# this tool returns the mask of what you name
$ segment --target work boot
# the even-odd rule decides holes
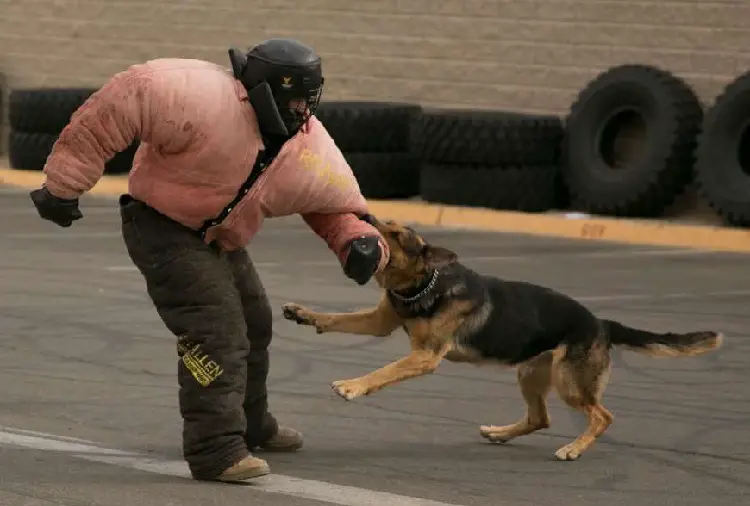
[[[270,452],[294,452],[303,447],[303,437],[301,433],[293,429],[286,427],[279,427],[275,435],[270,438],[264,443],[258,446],[259,450]]]
[[[239,482],[266,475],[270,473],[270,468],[268,464],[265,460],[249,455],[239,462],[228,468],[220,475],[216,479],[216,481],[227,482]]]

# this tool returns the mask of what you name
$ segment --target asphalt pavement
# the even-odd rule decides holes
[[[281,319],[280,305],[291,300],[325,310],[346,311],[375,304],[379,295],[374,283],[361,288],[345,278],[331,251],[297,217],[269,220],[249,248],[274,306],[275,324],[269,391],[272,410],[282,422],[305,433],[306,447],[296,455],[265,454],[275,473],[247,487],[189,481],[181,456],[174,338],[166,331],[147,297],[142,279],[128,259],[120,235],[118,211],[114,199],[83,198],[84,219],[65,230],[38,218],[25,191],[0,188],[0,503],[4,506],[61,506],[270,505],[415,506],[596,505],[650,506],[735,505],[747,502],[750,489],[750,311],[750,265],[749,256],[418,227],[429,240],[457,250],[466,264],[488,274],[538,282],[573,294],[606,317],[655,330],[717,329],[727,334],[724,348],[710,356],[660,360],[625,352],[615,352],[615,367],[603,402],[616,416],[610,431],[577,462],[558,462],[553,451],[573,439],[584,427],[583,417],[569,411],[553,393],[550,398],[552,428],[504,445],[492,445],[479,438],[478,425],[514,423],[525,410],[512,370],[446,363],[435,373],[348,403],[330,391],[330,381],[358,376],[402,356],[409,348],[401,330],[388,339],[317,333]]]

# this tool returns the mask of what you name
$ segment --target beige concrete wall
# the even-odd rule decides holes
[[[619,63],[638,62],[660,65],[687,79],[705,101],[710,103],[723,85],[750,67],[750,0],[355,0],[0,0],[0,71],[6,74],[10,86],[98,86],[110,75],[137,61],[164,56],[192,57],[227,63],[226,50],[231,44],[244,48],[270,36],[293,36],[314,45],[324,57],[328,85],[324,98],[417,101],[429,106],[503,108],[522,111],[564,113],[579,90],[598,72]]]

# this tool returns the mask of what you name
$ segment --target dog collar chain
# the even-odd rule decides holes
[[[401,301],[406,303],[413,302],[421,298],[434,288],[438,278],[439,270],[435,269],[431,278],[431,279],[425,288],[415,295],[410,297],[406,297],[399,294],[394,291],[390,292],[392,295]]]

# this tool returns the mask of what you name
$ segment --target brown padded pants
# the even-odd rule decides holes
[[[183,423],[183,454],[193,476],[198,479],[212,479],[275,434],[278,428],[277,422],[268,410],[266,383],[269,370],[269,346],[272,335],[272,312],[262,284],[245,249],[227,252],[203,243],[196,233],[127,195],[120,197],[123,239],[130,257],[145,279],[147,292],[164,324],[177,338],[179,405]]]

